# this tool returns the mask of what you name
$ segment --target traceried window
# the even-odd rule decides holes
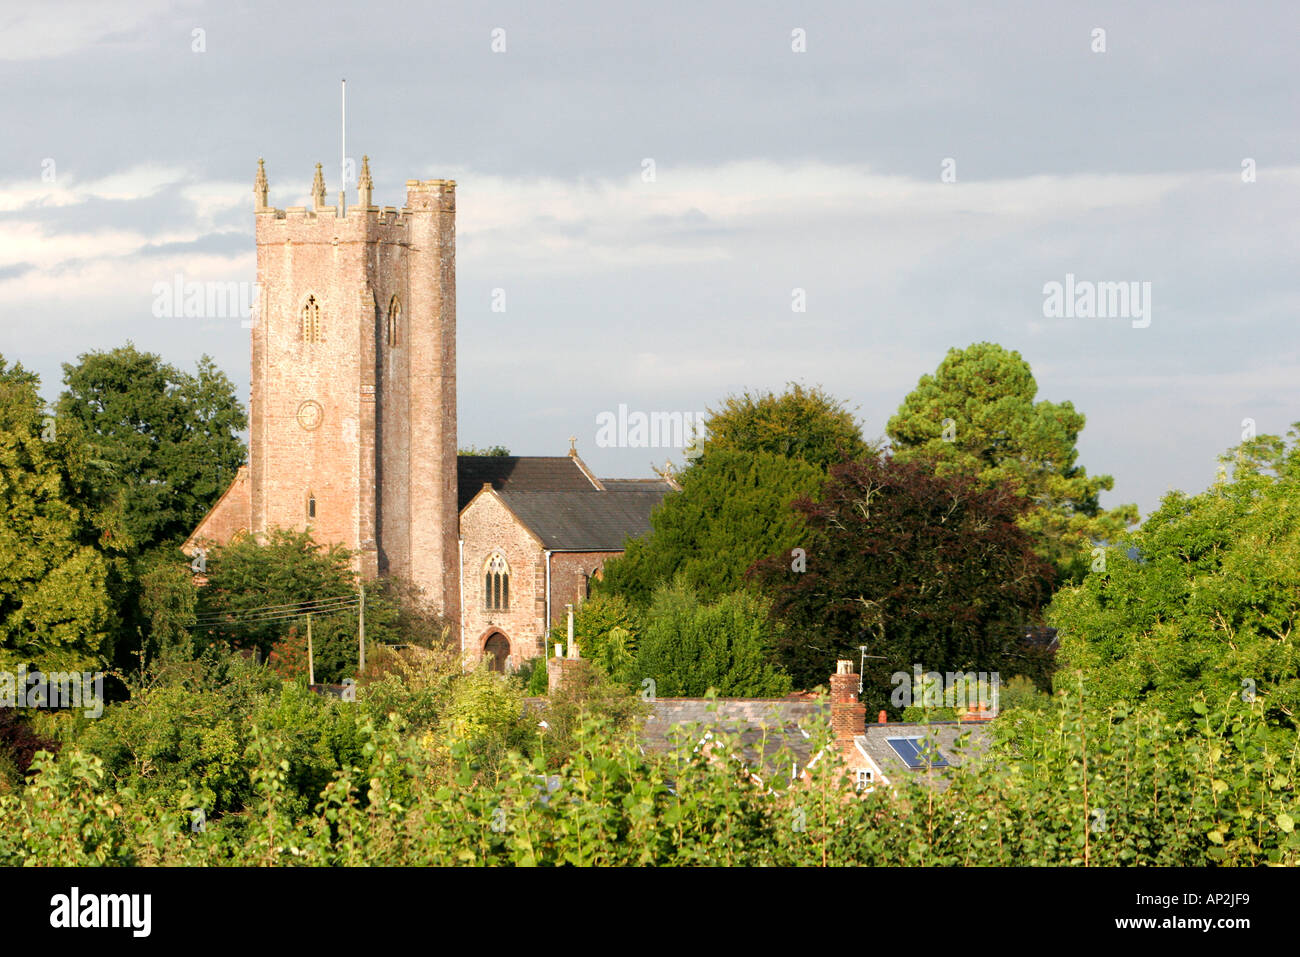
[[[387,320],[387,344],[391,347],[396,347],[400,340],[400,330],[401,308],[399,299],[394,295],[390,302]]]
[[[509,609],[509,568],[502,555],[496,554],[489,558],[485,565],[484,578],[484,605],[487,610],[504,611]]]
[[[319,304],[313,294],[307,300],[303,307],[302,320],[302,338],[304,342],[315,343],[322,341],[322,329]]]

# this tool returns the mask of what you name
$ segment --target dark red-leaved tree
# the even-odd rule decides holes
[[[1010,491],[981,489],[963,475],[937,476],[922,462],[903,463],[886,455],[833,467],[819,502],[801,498],[792,506],[804,515],[809,532],[804,553],[771,557],[749,569],[775,597],[774,614],[786,623],[778,654],[798,686],[824,684],[838,657],[860,661],[860,645],[884,660],[866,659],[863,701],[871,712],[889,706],[890,675],[921,665],[925,671],[1000,671],[1004,681],[1018,670],[1024,627],[1051,596],[1054,572],[1050,565],[1035,555],[1030,539],[1015,522],[1029,503]]]
[[[0,758],[7,757],[21,776],[25,775],[29,770],[36,752],[42,750],[56,754],[59,750],[59,745],[55,742],[37,735],[30,727],[26,720],[11,708],[0,708]]]

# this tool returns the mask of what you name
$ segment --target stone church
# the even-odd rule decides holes
[[[262,160],[255,181],[258,302],[251,330],[250,459],[184,545],[187,553],[276,527],[308,531],[322,544],[342,544],[352,552],[362,578],[393,575],[412,580],[455,626],[467,663],[490,655],[494,668],[511,669],[544,651],[549,626],[563,620],[567,605],[581,602],[607,559],[622,552],[625,540],[648,532],[650,512],[676,484],[669,479],[600,479],[582,462],[572,444],[567,455],[548,457],[457,456],[455,181],[409,179],[404,207],[375,207],[368,158],[362,158],[356,206],[326,205],[326,187],[318,163],[309,207],[272,208]]]

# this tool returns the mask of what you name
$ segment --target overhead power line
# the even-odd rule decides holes
[[[335,597],[266,605],[245,609],[238,613],[249,613],[274,610],[293,610],[305,608],[309,608],[314,605],[329,604],[341,601],[359,601],[359,595],[354,594]]]
[[[235,626],[257,624],[296,619],[311,615],[326,615],[359,607],[361,599],[358,595],[350,595],[292,603],[281,603],[262,606],[225,613],[216,613],[200,616],[195,623],[195,627]]]

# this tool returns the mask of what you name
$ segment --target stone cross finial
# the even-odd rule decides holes
[[[359,197],[359,203],[362,208],[369,208],[372,204],[373,183],[368,164],[368,156],[363,155],[363,160],[358,183]]]
[[[268,208],[268,192],[269,188],[264,166],[264,160],[259,157],[258,164],[258,169],[255,181],[254,191],[256,204],[256,210],[260,211]]]
[[[568,454],[572,457],[576,457],[576,436],[570,436],[569,440],[570,442],[570,448]]]
[[[326,191],[321,164],[317,162],[315,175],[312,187],[312,195],[315,208],[319,210],[325,206]]]

